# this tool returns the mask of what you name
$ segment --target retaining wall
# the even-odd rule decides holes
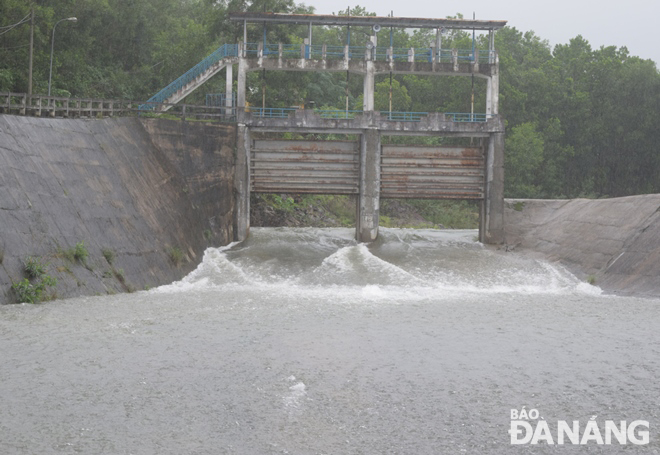
[[[563,200],[505,200],[505,240],[508,249],[523,250],[536,253],[547,259],[560,262],[580,278],[594,280],[596,285],[609,292],[660,297],[660,194],[650,194],[618,198],[591,200],[585,199]]]
[[[11,284],[24,278],[22,262],[26,256],[37,256],[49,263],[48,273],[59,281],[48,294],[58,298],[139,290],[180,279],[198,264],[206,247],[226,244],[233,239],[233,191],[235,126],[155,119],[124,118],[97,120],[66,120],[2,115],[0,119],[0,303],[10,303],[16,299]],[[82,241],[90,254],[85,262],[67,259],[66,252]],[[112,253],[112,263],[107,261],[108,252]]]

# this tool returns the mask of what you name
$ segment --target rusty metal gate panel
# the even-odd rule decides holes
[[[359,189],[359,172],[358,143],[353,141],[312,141],[290,140],[253,140],[251,152],[251,191],[261,193],[278,193],[282,192],[295,193],[340,194],[357,194]]]
[[[381,157],[381,197],[390,198],[484,199],[484,152],[482,148],[464,147],[443,147],[383,145]]]

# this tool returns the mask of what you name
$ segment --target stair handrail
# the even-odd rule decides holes
[[[206,57],[200,62],[178,78],[172,82],[153,96],[144,104],[139,107],[140,110],[153,110],[157,104],[163,103],[179,90],[194,80],[201,74],[215,64],[227,57],[238,57],[238,45],[234,44],[224,44]]]

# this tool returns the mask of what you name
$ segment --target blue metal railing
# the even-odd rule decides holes
[[[244,46],[244,52],[246,57],[255,56],[257,56],[258,52],[258,43],[245,43]]]
[[[209,55],[199,63],[185,73],[156,94],[145,103],[138,108],[141,110],[153,110],[155,104],[163,103],[175,93],[194,80],[201,74],[215,64],[227,57],[234,57],[238,55],[238,45],[225,44]]]
[[[193,81],[204,72],[224,58],[238,56],[238,45],[232,44],[225,44],[156,94],[144,104],[140,105],[139,110],[153,110],[156,105],[164,103],[174,94]],[[265,58],[279,57],[281,51],[282,57],[292,58],[318,59],[323,58],[323,45],[313,45],[279,44],[266,44],[262,51]],[[475,58],[472,50],[453,50],[439,49],[437,56],[438,61],[444,63],[453,61],[455,51],[459,62],[473,62]],[[329,59],[341,59],[346,58],[346,46],[326,46],[325,56]],[[413,51],[415,61],[423,61],[432,62],[434,48],[418,48]],[[395,61],[409,61],[409,49],[392,48],[391,58]],[[386,62],[390,57],[388,53],[389,48],[377,47],[371,51],[374,59]],[[364,58],[366,50],[363,46],[349,46],[348,51],[348,58]],[[247,57],[256,57],[259,52],[259,43],[244,43],[244,52]],[[478,54],[479,63],[489,63],[495,60],[495,51],[482,50]],[[454,121],[484,121],[486,120],[465,120],[461,113],[460,120]]]
[[[323,45],[282,44],[282,58],[299,58],[319,60],[323,58]],[[436,52],[434,48],[413,48],[414,62],[432,62],[433,52]],[[344,59],[346,51],[345,46],[326,46],[325,59]],[[410,48],[392,48],[392,61],[406,61],[410,59]],[[377,47],[371,50],[373,58],[377,61],[389,61],[389,47]],[[262,46],[264,58],[279,58],[279,44],[268,44]],[[457,54],[457,60],[462,63],[467,62],[473,62],[475,58],[471,49],[458,49]],[[437,54],[437,61],[443,63],[451,63],[453,59],[452,49],[441,49]],[[349,58],[357,58],[362,59],[367,51],[364,46],[349,46]],[[478,63],[490,63],[495,55],[494,51],[484,50],[478,50]],[[246,43],[245,48],[245,57],[257,57],[260,43]]]
[[[394,111],[390,112],[388,111],[381,111],[380,113],[381,117],[386,116],[387,120],[394,121],[401,121],[418,122],[429,114],[426,112],[398,112]]]
[[[455,122],[487,122],[488,115],[484,113],[445,113],[444,115],[448,118]]]
[[[269,55],[278,55],[279,53],[279,44],[266,44],[263,49],[264,56]]]
[[[321,118],[328,119],[353,119],[357,115],[364,113],[360,110],[314,110]]]
[[[247,107],[246,111],[257,117],[270,118],[287,118],[291,112],[295,112],[298,108],[265,108],[251,107]]]
[[[326,46],[326,55],[328,59],[341,59],[345,58],[345,47],[343,46]]]
[[[301,45],[287,44],[283,44],[282,47],[282,57],[285,58],[301,58]],[[278,55],[274,55],[275,58]]]
[[[257,117],[268,118],[286,118],[298,108],[269,108],[247,107],[244,111]],[[426,112],[380,111],[380,117],[390,121],[419,122],[430,114]],[[316,109],[313,111],[323,119],[353,119],[358,115],[364,114],[362,110],[324,110]],[[484,113],[444,113],[445,117],[449,120],[455,122],[486,122],[489,116]]]
[[[225,93],[220,93],[218,94],[206,94],[205,101],[205,105],[213,107],[227,107],[227,98]],[[231,96],[231,107],[236,107],[237,96],[236,92],[233,92]]]

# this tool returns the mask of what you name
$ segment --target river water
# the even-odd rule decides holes
[[[40,305],[0,306],[0,454],[373,454],[660,453],[657,431],[660,404],[660,300],[606,296],[559,267],[509,253],[495,252],[476,242],[477,231],[398,230],[382,228],[379,240],[371,245],[355,244],[352,229],[253,229],[248,242],[206,251],[202,265],[182,281],[152,290],[123,295],[69,299]],[[607,421],[649,421],[649,443],[598,444],[596,440],[557,446],[556,428],[559,420],[576,421],[582,430],[593,419],[603,431]],[[524,407],[548,421],[555,443],[510,445],[511,410]]]

